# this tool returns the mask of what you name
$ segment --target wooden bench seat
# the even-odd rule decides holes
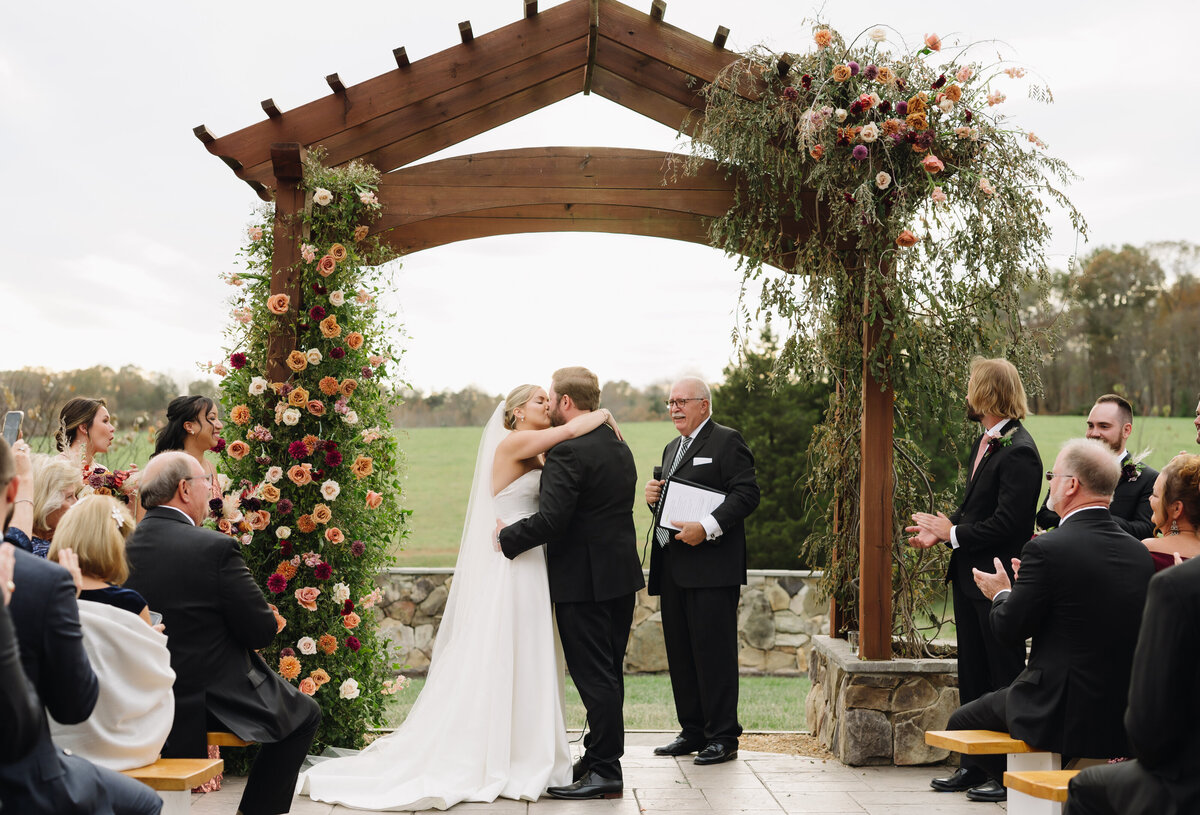
[[[1038,750],[1027,743],[1004,732],[985,730],[960,730],[956,731],[925,731],[926,744],[968,755],[1007,755],[1007,772],[1004,777],[1007,788],[1007,778],[1012,774],[1050,775],[1060,771],[1061,758],[1060,754]],[[1061,803],[1044,801],[1010,789],[1008,808],[1009,815],[1058,815],[1061,811]],[[1057,809],[1045,808],[1050,804]]]
[[[248,746],[254,743],[243,740],[231,732],[211,731],[207,733],[207,744],[211,746],[219,746],[242,747]]]
[[[222,759],[197,759],[176,758],[172,759],[160,759],[153,764],[138,768],[123,771],[124,775],[145,784],[158,792],[164,803],[161,815],[186,815],[190,809],[191,789],[211,779],[223,771],[224,764]]]
[[[1080,771],[1076,770],[1005,772],[1003,783],[1009,790],[1009,813],[1028,813],[1032,815],[1060,815],[1063,803],[1067,800],[1069,781]]]

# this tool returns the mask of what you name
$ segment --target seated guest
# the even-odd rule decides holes
[[[1151,518],[1150,496],[1158,471],[1135,461],[1125,446],[1133,428],[1133,409],[1127,399],[1115,394],[1105,394],[1097,399],[1088,416],[1086,437],[1102,442],[1110,449],[1121,467],[1121,474],[1109,508],[1114,521],[1125,531],[1138,538],[1151,537],[1154,528]],[[1044,503],[1037,515],[1037,525],[1043,529],[1050,529],[1059,525],[1059,516]]]
[[[0,731],[6,735],[0,742],[0,763],[14,762],[28,754],[35,744],[43,726],[43,713],[40,703],[26,683],[17,647],[17,640],[7,608],[15,585],[13,581],[14,546],[0,543],[0,687],[5,689],[0,695]],[[4,496],[0,496],[0,516],[7,512]],[[1,483],[0,491],[6,491],[8,485]]]
[[[1200,559],[1195,559],[1157,574],[1151,581],[1134,660],[1124,721],[1134,760],[1087,768],[1070,781],[1064,815],[1183,815],[1200,811],[1200,708],[1200,625]]]
[[[99,685],[82,644],[74,581],[65,569],[21,550],[13,550],[15,555],[9,611],[16,630],[24,676],[50,715],[62,722],[77,723],[87,719],[95,707]],[[161,812],[162,800],[148,786],[56,748],[43,717],[34,747],[24,758],[0,764],[0,805],[5,813],[60,815],[116,815],[155,814]],[[7,479],[9,490],[14,467],[7,443],[0,439],[0,487]]]
[[[1000,641],[1021,643],[1032,637],[1027,667],[1012,684],[960,707],[949,719],[949,730],[982,729],[1005,731],[1040,750],[1054,752],[1066,758],[1110,758],[1128,755],[1127,740],[1121,717],[1128,692],[1131,663],[1148,584],[1155,568],[1146,547],[1115,524],[1107,508],[1121,470],[1107,448],[1095,440],[1079,439],[1066,442],[1047,477],[1051,484],[1049,507],[1062,517],[1058,527],[1029,541],[1013,566],[1018,577],[1012,586],[997,557],[994,574],[974,569],[976,584],[992,602],[990,625]],[[1001,781],[1005,768],[1005,756],[962,756],[962,767],[949,779],[934,779],[932,786],[945,792],[963,788],[964,781],[976,784],[966,792],[972,801],[998,801],[1007,798]]]
[[[128,586],[138,591],[163,617],[170,634],[168,645],[175,674],[175,721],[163,753],[169,757],[205,757],[208,729],[226,730],[263,746],[251,770],[239,808],[244,815],[272,815],[290,810],[299,769],[320,723],[320,706],[270,668],[255,650],[269,646],[277,632],[275,616],[243,560],[238,542],[226,535],[197,526],[205,516],[209,499],[209,478],[198,460],[184,452],[166,452],[152,458],[141,475],[140,498],[147,513],[129,540],[127,551],[131,570]]]
[[[30,487],[32,491],[32,499],[17,504],[5,535],[7,539],[15,545],[41,557],[46,557],[60,519],[74,504],[81,488],[79,472],[72,463],[60,458],[28,454],[28,448],[20,449],[24,442],[18,442],[13,449],[19,460],[23,455],[28,459],[31,469]],[[23,464],[18,461],[18,470]]]
[[[1174,564],[1176,555],[1183,561],[1200,554],[1200,538],[1197,531],[1200,526],[1200,455],[1180,454],[1173,459],[1156,479],[1151,500],[1154,528],[1163,537],[1151,537],[1142,541],[1149,549],[1158,571]]]

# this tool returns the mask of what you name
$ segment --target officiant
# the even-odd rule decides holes
[[[746,546],[744,520],[758,506],[760,494],[755,478],[754,457],[739,431],[713,422],[711,389],[699,378],[685,378],[673,384],[666,404],[679,435],[664,449],[660,477],[648,481],[644,498],[654,514],[656,539],[652,542],[648,593],[660,596],[660,610],[673,694],[681,731],[670,744],[654,749],[655,755],[680,756],[696,752],[695,765],[717,764],[736,758],[741,727],[737,718],[739,681],[737,620],[740,586],[746,583]],[[675,479],[724,494],[713,510],[699,518],[661,518],[664,490]]]

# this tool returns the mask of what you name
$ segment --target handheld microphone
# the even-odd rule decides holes
[[[662,466],[655,466],[653,469],[653,479],[657,481],[662,479]]]

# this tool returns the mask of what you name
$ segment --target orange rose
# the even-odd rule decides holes
[[[383,496],[379,493],[372,491],[368,491],[365,502],[367,508],[374,509],[378,508],[381,505]]]
[[[331,245],[328,254],[338,263],[342,262],[347,257],[347,251],[343,244],[335,243]]]
[[[959,102],[962,96],[962,90],[960,86],[956,84],[953,84],[946,88],[945,95],[951,102]]]
[[[353,235],[353,239],[357,242],[362,241],[367,235],[369,231],[369,227],[365,225],[360,225],[355,228]]]
[[[315,694],[318,689],[318,686],[312,678],[306,677],[299,682],[299,690],[306,695],[311,696]]]
[[[832,32],[828,29],[819,29],[814,34],[814,40],[818,47],[818,48],[823,49],[829,46],[832,42]]]
[[[926,92],[922,92],[912,97],[908,102],[908,111],[910,114],[915,113],[922,113],[926,111],[928,98]]]
[[[364,339],[362,334],[358,332],[352,332],[346,336],[346,344],[353,350],[357,350],[362,347]]]
[[[307,404],[307,409],[310,414],[317,417],[323,416],[326,412],[324,403],[318,400],[310,400]]]
[[[279,673],[286,679],[291,680],[298,677],[301,669],[301,665],[298,659],[294,656],[285,656],[280,659],[279,666]]]
[[[311,515],[307,514],[302,514],[297,520],[296,524],[298,530],[302,533],[310,533],[316,530],[316,525]]]
[[[824,147],[820,144],[815,144],[810,150],[810,154],[814,160],[820,160],[824,153]]]
[[[327,277],[335,271],[336,267],[336,262],[333,257],[329,255],[324,255],[317,264],[317,270],[323,277]]]
[[[281,496],[280,490],[274,484],[265,484],[260,490],[260,494],[263,500],[273,503],[278,501]]]
[[[287,365],[293,372],[301,372],[307,367],[308,361],[305,354],[298,350],[292,350],[289,354],[286,360]]]
[[[886,67],[879,67],[876,79],[880,84],[889,84],[894,80],[894,76],[890,68]]]
[[[231,535],[233,531],[232,523],[227,518],[221,518],[218,522],[218,529],[222,534]]]
[[[905,121],[908,128],[918,131],[919,132],[928,129],[928,123],[924,113],[909,113],[906,117]]]
[[[269,385],[275,394],[280,394],[282,391],[286,383],[282,382],[273,382]]]
[[[895,240],[896,244],[902,248],[906,248],[914,246],[918,242],[918,238],[909,230],[903,230]]]
[[[243,426],[249,423],[251,419],[251,415],[248,406],[241,404],[234,407],[230,413],[230,419],[239,426]]]
[[[319,381],[318,386],[321,392],[327,396],[331,396],[336,395],[339,391],[339,385],[338,381],[335,377],[325,376]]]
[[[356,380],[351,378],[349,378],[342,381],[340,387],[341,393],[347,396],[351,396],[355,391],[358,384]]]
[[[314,506],[312,513],[312,518],[316,523],[325,524],[331,520],[332,516],[331,509],[325,504],[321,503]]]
[[[361,622],[361,618],[355,612],[350,612],[350,613],[342,617],[342,622],[344,627],[349,630],[356,628]]]
[[[277,315],[281,315],[286,314],[290,306],[290,298],[287,294],[279,293],[270,296],[267,301],[268,310]]]
[[[269,609],[271,610],[275,618],[277,629],[276,634],[280,633],[286,627],[287,623],[286,619],[280,614],[277,607],[273,604],[268,604]]]
[[[337,648],[337,640],[332,635],[324,634],[318,639],[318,648],[327,655],[333,654]],[[316,672],[314,672],[314,679],[320,684],[325,684],[316,677]],[[328,681],[327,674],[325,681]]]
[[[304,388],[297,387],[288,393],[288,401],[290,405],[297,407],[303,407],[307,405],[309,394]]]
[[[832,69],[831,77],[837,82],[846,82],[851,76],[851,70],[847,65],[839,64]]]
[[[310,470],[302,465],[295,465],[289,469],[288,474],[289,479],[298,486],[303,486],[309,484],[312,480]]]
[[[344,536],[340,529],[336,527],[331,527],[325,531],[325,539],[332,544],[339,544],[344,542]]]
[[[294,595],[299,605],[310,611],[315,611],[317,607],[317,600],[321,593],[319,588],[311,587],[303,587],[295,591]]]
[[[248,513],[246,517],[248,523],[252,529],[258,531],[266,529],[270,521],[270,514],[264,510],[259,510]]]
[[[279,563],[276,569],[276,573],[280,574],[287,579],[290,580],[296,576],[297,572],[297,567],[288,560],[286,560]]]
[[[240,460],[250,453],[250,448],[246,441],[238,440],[229,444],[226,449],[226,453],[232,458],[236,460]]]
[[[365,456],[358,456],[350,469],[359,480],[363,479],[371,475],[373,471],[373,458]]]
[[[310,676],[318,688],[319,688],[328,683],[330,680],[328,673],[323,669],[319,668],[310,673]],[[333,645],[336,649],[336,640]],[[326,653],[333,653],[331,651]]]
[[[319,323],[319,327],[324,337],[329,338],[335,338],[341,335],[342,328],[338,323],[335,315],[330,315]]]

